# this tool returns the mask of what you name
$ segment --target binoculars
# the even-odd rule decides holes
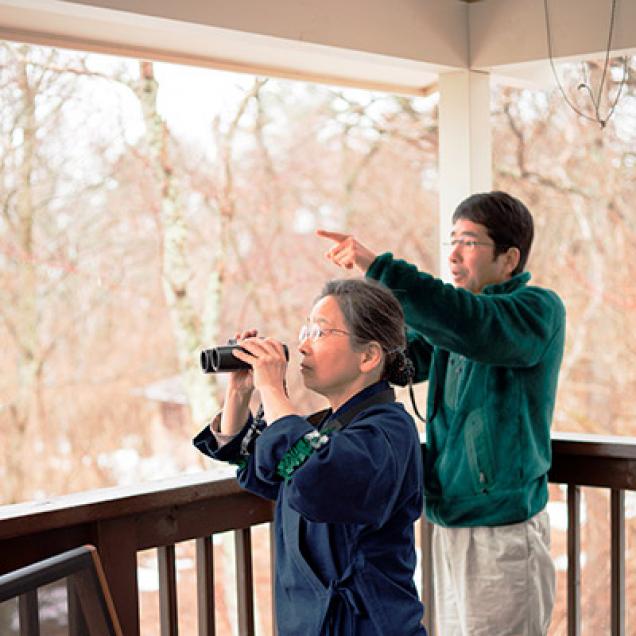
[[[233,350],[238,349],[242,351],[247,351],[235,342],[231,341],[228,345],[223,345],[202,351],[200,358],[201,366],[204,373],[232,372],[245,369],[251,368],[251,365],[236,358],[232,353]],[[289,360],[289,354],[287,345],[283,344],[283,347],[286,359]]]

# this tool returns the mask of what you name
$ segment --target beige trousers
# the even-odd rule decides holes
[[[546,636],[549,625],[555,597],[555,569],[550,553],[550,530],[548,514],[545,510],[525,522],[500,527],[445,528],[435,525],[433,532],[433,551],[436,636]]]

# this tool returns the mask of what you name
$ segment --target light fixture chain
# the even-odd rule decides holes
[[[599,123],[600,127],[604,128],[615,110],[628,76],[628,59],[626,55],[623,59],[623,76],[615,98],[608,112],[607,116],[603,119],[600,114],[600,103],[608,67],[615,19],[616,0],[612,0],[607,46],[604,66],[596,97],[590,85],[589,78],[584,72],[584,81],[579,84],[577,88],[587,92],[594,108],[595,117],[590,116],[582,111],[569,99],[557,73],[552,48],[552,37],[549,13],[548,0],[544,0],[544,10],[545,14],[547,43],[549,60],[554,77],[562,97],[572,110],[585,119]]]

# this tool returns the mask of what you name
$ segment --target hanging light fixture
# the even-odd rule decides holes
[[[548,0],[544,0],[544,6],[547,42],[549,59],[553,74],[558,87],[565,101],[575,113],[586,119],[598,123],[603,130],[615,110],[628,76],[628,56],[623,57],[623,76],[615,97],[604,118],[600,114],[600,105],[609,66],[609,58],[613,33],[616,4],[616,0],[612,0],[611,13],[605,61],[597,92],[595,96],[588,72],[588,63],[582,63],[582,78],[577,86],[578,90],[584,92],[591,101],[594,117],[580,110],[568,96],[559,78],[553,58],[552,47],[552,38],[549,15]]]

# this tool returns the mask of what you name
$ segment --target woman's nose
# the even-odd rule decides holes
[[[309,337],[306,337],[298,343],[298,351],[303,355],[308,355],[311,349],[311,341]]]

